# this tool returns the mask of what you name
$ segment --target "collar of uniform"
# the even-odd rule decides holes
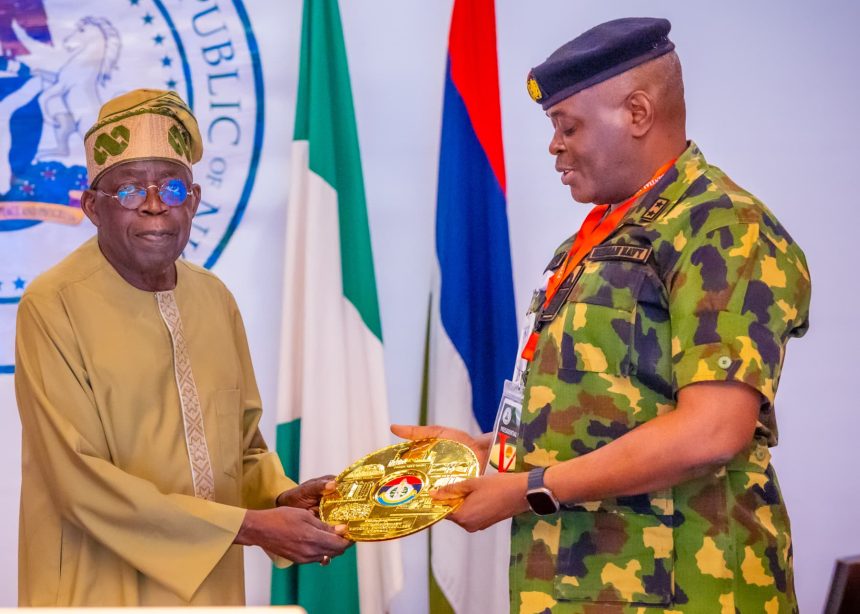
[[[689,141],[686,149],[678,158],[675,163],[658,182],[655,187],[640,197],[624,220],[623,224],[647,225],[667,212],[683,196],[687,193],[693,183],[704,174],[707,168],[707,163],[699,148],[693,141]]]

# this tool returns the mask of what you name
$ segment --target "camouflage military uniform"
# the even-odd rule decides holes
[[[542,329],[527,378],[517,464],[520,471],[551,465],[588,453],[673,408],[678,389],[694,382],[732,380],[750,384],[764,398],[754,439],[746,450],[713,474],[662,491],[566,506],[559,515],[544,517],[524,513],[513,519],[511,571],[512,613],[549,612],[618,612],[771,613],[796,611],[789,521],[767,448],[778,441],[773,404],[788,338],[806,331],[811,282],[803,254],[771,212],[717,168],[709,165],[692,143],[672,169],[631,208],[619,229],[584,260],[581,274],[557,319]],[[561,245],[551,265],[557,267],[573,240]]]

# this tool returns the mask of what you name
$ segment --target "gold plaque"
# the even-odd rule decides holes
[[[346,538],[356,541],[377,541],[398,538],[423,530],[457,509],[463,500],[437,501],[430,496],[430,490],[478,476],[479,470],[477,458],[470,448],[457,442],[444,439],[426,439],[396,444],[379,450],[357,461],[336,477],[336,491],[323,497],[320,506],[320,518],[330,525],[347,524]]]

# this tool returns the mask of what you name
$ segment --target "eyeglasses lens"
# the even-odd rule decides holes
[[[135,209],[141,205],[146,199],[147,192],[145,188],[132,184],[127,184],[120,187],[117,191],[116,196],[120,204],[124,207],[130,209]]]
[[[174,207],[183,204],[187,197],[188,193],[188,189],[182,180],[178,179],[171,179],[160,186],[159,195],[163,203],[170,207]]]

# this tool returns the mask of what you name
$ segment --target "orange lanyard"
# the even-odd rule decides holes
[[[548,281],[543,308],[548,306],[560,287],[590,251],[610,236],[636,200],[651,189],[676,162],[677,158],[661,166],[649,180],[630,197],[621,203],[610,213],[606,215],[611,205],[605,204],[595,206],[585,219],[563,263]],[[521,357],[528,361],[532,359],[536,348],[538,333],[533,331],[523,350]]]

